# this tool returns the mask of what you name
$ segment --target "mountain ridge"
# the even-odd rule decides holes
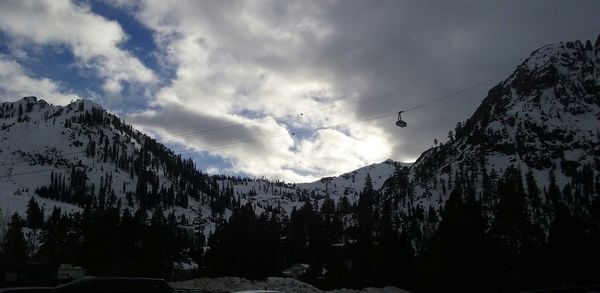
[[[542,191],[549,188],[549,173],[553,172],[558,186],[562,191],[568,184],[575,194],[579,190],[589,197],[593,192],[593,185],[598,185],[600,166],[600,69],[600,40],[592,47],[590,40],[584,43],[577,41],[546,45],[533,52],[508,78],[492,88],[472,116],[464,122],[458,123],[448,142],[424,152],[412,166],[411,173],[415,191],[414,200],[425,206],[433,205],[439,208],[449,193],[449,183],[457,176],[478,182],[474,187],[478,193],[482,191],[483,182],[493,169],[497,175],[513,164],[525,172],[531,170]]]
[[[535,51],[505,80],[493,87],[470,118],[458,124],[449,141],[423,152],[415,163],[408,164],[387,160],[336,176],[323,178],[313,182],[293,184],[221,175],[211,176],[204,174],[190,161],[183,160],[172,151],[103,110],[101,106],[89,100],[77,100],[65,106],[54,106],[33,97],[25,97],[13,103],[2,103],[2,129],[0,141],[11,139],[22,142],[24,150],[12,151],[12,156],[6,155],[10,150],[8,145],[0,154],[0,160],[4,166],[16,165],[2,175],[9,182],[11,174],[28,171],[21,163],[63,166],[67,169],[82,164],[86,168],[114,169],[131,179],[111,183],[110,189],[117,197],[114,202],[121,200],[122,206],[139,207],[138,201],[145,196],[138,196],[132,201],[132,193],[151,194],[151,207],[166,200],[167,205],[192,218],[199,209],[205,214],[214,214],[214,208],[222,213],[232,205],[232,201],[253,204],[257,212],[283,207],[288,213],[307,199],[321,202],[326,198],[332,198],[337,202],[344,197],[356,204],[368,173],[374,188],[402,201],[403,210],[418,207],[432,206],[437,210],[441,209],[450,192],[453,173],[459,170],[477,182],[475,189],[480,192],[490,169],[500,173],[510,165],[517,165],[526,170],[532,169],[535,179],[542,184],[542,190],[548,186],[547,178],[549,170],[558,170],[555,175],[561,189],[586,167],[589,174],[593,164],[598,165],[600,130],[593,128],[600,118],[599,39],[593,47],[590,41],[583,43],[578,41],[546,45]],[[169,160],[187,162],[174,164],[200,177],[203,184],[192,188],[193,194],[189,195],[187,187],[176,188],[176,182],[166,175]],[[35,145],[27,141],[28,135],[39,135],[49,143],[62,136],[69,144],[61,149],[59,145],[44,148],[43,154],[27,148]],[[156,173],[148,174],[123,161],[129,156]],[[145,163],[133,154],[147,144],[151,149]],[[54,126],[58,122],[64,129],[50,133],[41,133],[39,129],[49,125],[49,118]],[[111,175],[97,171],[90,181],[101,182]],[[19,137],[8,134],[14,127],[32,132]],[[106,136],[101,129],[93,132],[95,122],[109,128]],[[592,181],[598,181],[597,167],[591,173]],[[141,176],[147,176],[145,186],[136,183]],[[92,141],[104,147],[90,151]],[[37,188],[49,182],[48,178],[37,182]],[[158,152],[166,157],[166,161],[156,160]],[[115,149],[126,148],[121,157]],[[30,196],[40,191],[22,191]],[[121,147],[115,145],[114,138],[118,140]],[[567,152],[569,147],[577,151]],[[535,151],[542,146],[544,151]],[[105,164],[112,159],[114,164]],[[9,190],[9,194],[19,190]]]
[[[113,205],[120,203],[123,207],[138,208],[142,206],[155,207],[157,203],[167,206],[187,207],[190,201],[198,207],[198,202],[208,201],[217,194],[208,180],[209,176],[198,171],[191,160],[184,159],[146,135],[125,124],[116,116],[107,112],[94,102],[87,100],[77,100],[65,106],[55,106],[33,97],[25,97],[15,102],[0,104],[2,127],[0,133],[0,161],[5,170],[0,175],[0,189],[4,196],[12,196],[13,203],[24,207],[25,197],[17,204],[15,194],[20,194],[27,198],[34,195],[51,205],[57,202],[66,202],[68,210],[75,211],[80,207],[93,203],[99,205],[106,203]],[[80,182],[74,182],[73,174],[79,174]],[[12,213],[11,208],[5,207],[5,212]],[[61,180],[59,189],[55,184]]]
[[[583,284],[597,280],[598,246],[600,242],[600,44],[569,42],[543,46],[526,60],[507,78],[493,87],[472,116],[449,132],[448,139],[425,151],[413,165],[388,160],[336,176],[301,184],[201,173],[194,164],[103,110],[81,100],[65,106],[52,106],[31,97],[1,105],[0,167],[0,202],[20,201],[19,212],[27,217],[11,216],[4,256],[17,261],[32,259],[57,264],[71,262],[82,265],[97,275],[137,275],[173,278],[173,273],[195,268],[197,274],[213,276],[233,275],[254,279],[269,277],[297,263],[306,270],[305,278],[314,285],[363,287],[373,284],[398,284],[409,289],[438,292],[448,287],[476,289],[454,291],[484,291],[494,287],[507,292],[565,284]],[[2,206],[4,216],[14,212]],[[32,182],[19,184],[21,177]],[[0,229],[7,226],[0,217]],[[464,282],[466,276],[475,282]]]

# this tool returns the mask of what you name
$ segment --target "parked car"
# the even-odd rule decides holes
[[[140,278],[85,278],[61,285],[52,290],[51,292],[79,292],[83,293],[92,292],[96,293],[105,292],[136,292],[165,293],[171,292],[171,288],[166,281],[162,279]]]
[[[588,287],[582,286],[584,287],[566,287],[558,288],[540,289],[523,292],[524,293],[600,293],[600,287]]]
[[[0,289],[0,293],[41,293],[52,292],[50,291],[54,289],[54,287],[16,287],[12,288],[2,288]]]

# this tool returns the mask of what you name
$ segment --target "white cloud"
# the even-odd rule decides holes
[[[200,135],[189,135],[167,139],[162,141],[181,145],[180,150],[195,149],[215,156],[219,156],[229,161],[233,167],[220,172],[244,173],[254,176],[283,179],[292,182],[303,182],[315,180],[321,177],[333,175],[386,159],[389,155],[389,143],[383,137],[377,128],[368,126],[361,127],[361,131],[356,131],[346,127],[342,129],[324,129],[306,132],[301,135],[296,135],[284,125],[269,117],[255,120],[235,115],[224,115],[220,113],[207,113],[192,107],[188,107],[183,104],[172,103],[164,105],[159,111],[148,111],[132,115],[128,119],[138,128],[154,133],[159,137],[168,137],[174,134],[193,130],[212,129],[227,126],[240,125],[221,130],[205,132]]]
[[[150,83],[156,80],[155,74],[130,53],[118,47],[127,37],[123,30],[118,23],[106,19],[90,11],[89,7],[82,5],[77,5],[68,0],[39,1],[29,0],[0,2],[0,29],[7,33],[25,46],[29,43],[40,45],[63,45],[68,47],[75,56],[78,66],[95,70],[104,81],[103,89],[109,94],[113,95],[120,90],[122,82],[129,82]]]
[[[422,1],[410,5],[397,1],[256,1],[139,1],[105,0],[132,13],[151,30],[159,47],[158,58],[162,65],[173,68],[176,74],[170,83],[155,93],[151,105],[154,111],[132,116],[133,122],[162,136],[241,123],[253,123],[244,127],[178,138],[177,142],[188,147],[200,147],[281,133],[281,137],[208,150],[230,161],[234,171],[295,181],[301,181],[340,173],[385,159],[414,159],[430,145],[434,137],[443,138],[456,122],[466,120],[485,95],[487,89],[483,87],[405,114],[409,127],[400,129],[394,125],[393,118],[348,124],[340,128],[314,131],[299,136],[285,135],[290,132],[316,129],[382,115],[413,107],[466,87],[486,76],[496,76],[499,72],[489,69],[525,55],[544,43],[572,38],[576,32],[586,31],[598,21],[587,3],[565,5],[559,1],[547,1],[541,6],[521,1],[481,3],[468,8],[458,5],[441,5],[436,1]],[[346,105],[342,98],[364,98],[431,83],[441,81],[435,85],[381,99]]]
[[[275,2],[188,2],[147,1],[139,4],[135,15],[153,31],[166,63],[177,68],[176,79],[156,93],[153,105],[159,110],[133,115],[128,119],[141,128],[149,130],[161,136],[238,124],[245,124],[237,128],[172,139],[186,148],[199,148],[216,145],[220,147],[201,150],[228,160],[232,166],[232,170],[223,170],[296,182],[313,180],[340,173],[389,158],[392,145],[378,128],[364,122],[345,126],[340,129],[310,130],[358,120],[353,105],[337,106],[336,100],[343,94],[355,94],[356,85],[339,84],[329,70],[315,66],[312,50],[333,33],[331,26],[316,16],[320,10],[310,3],[294,4],[277,7]],[[250,140],[255,138],[269,138],[229,145],[223,145],[232,142]],[[320,108],[303,116],[297,113]],[[303,135],[293,136],[294,131],[301,131]],[[282,12],[286,17],[277,17]]]
[[[46,78],[37,78],[29,76],[20,65],[15,61],[0,57],[0,99],[7,101],[14,101],[25,96],[36,96],[51,103],[58,104],[66,104],[75,99],[80,98],[76,95],[67,93],[55,82]]]

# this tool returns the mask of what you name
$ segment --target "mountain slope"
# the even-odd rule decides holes
[[[508,166],[513,165],[521,169],[523,174],[531,170],[540,188],[545,191],[549,187],[551,174],[556,177],[556,183],[562,191],[566,187],[574,195],[579,195],[574,200],[588,201],[591,195],[598,192],[600,164],[600,38],[593,46],[589,40],[585,44],[578,41],[547,45],[535,51],[504,81],[492,88],[475,113],[466,122],[457,124],[453,140],[424,152],[411,168],[411,176],[414,187],[414,193],[411,199],[415,204],[439,206],[447,197],[454,181],[461,178],[474,183],[477,191],[481,192],[490,176],[501,174]]]
[[[26,97],[13,103],[1,103],[0,158],[0,207],[6,216],[16,212],[23,214],[32,195],[48,211],[57,206],[68,212],[78,212],[86,205],[117,205],[134,210],[143,207],[150,210],[159,205],[188,217],[195,217],[198,210],[213,223],[217,214],[227,215],[233,201],[243,204],[251,202],[257,214],[267,210],[282,209],[289,214],[295,208],[300,208],[306,199],[321,199],[328,195],[337,201],[344,195],[352,202],[356,202],[368,173],[372,178],[374,187],[378,189],[399,168],[407,165],[389,160],[334,177],[330,177],[316,182],[300,184],[289,184],[260,179],[205,175],[198,171],[191,160],[184,160],[161,144],[125,124],[115,116],[103,110],[99,105],[87,100],[75,101],[65,106],[55,106],[33,97]]]
[[[357,169],[356,170],[333,177],[327,177],[315,182],[307,183],[297,184],[298,188],[316,197],[320,198],[328,195],[332,198],[337,200],[341,197],[346,196],[352,202],[356,202],[360,193],[364,187],[367,175],[371,177],[373,188],[377,190],[381,189],[388,178],[389,178],[396,172],[401,169],[410,167],[411,163],[402,163],[387,159],[386,161]]]
[[[25,204],[33,195],[50,213],[46,223],[37,208],[31,208],[27,229],[40,229],[44,244],[31,246],[31,257],[65,264],[69,256],[56,257],[59,251],[88,252],[92,257],[79,253],[78,261],[99,274],[111,275],[125,264],[137,264],[124,273],[170,276],[176,267],[197,267],[210,276],[234,275],[262,279],[296,263],[308,264],[314,282],[350,282],[361,279],[358,285],[388,283],[413,284],[414,280],[436,292],[456,280],[457,291],[464,291],[464,275],[474,278],[478,292],[492,284],[508,284],[504,292],[566,284],[583,284],[597,282],[595,249],[600,242],[600,194],[600,39],[595,46],[578,42],[549,45],[536,51],[505,80],[494,87],[471,118],[457,125],[449,141],[426,151],[412,166],[388,161],[315,182],[302,184],[227,176],[208,176],[198,171],[195,166],[89,101],[78,101],[64,107],[49,105],[30,96],[14,103],[3,103],[0,112],[2,127],[0,133],[0,199],[3,211],[25,213]],[[73,212],[92,205],[81,214],[63,215],[49,211],[55,204]],[[120,247],[110,257],[97,253],[107,247]],[[11,229],[17,232],[21,221],[17,215],[11,219]],[[24,243],[15,232],[8,243]],[[120,210],[126,207],[137,210],[133,214]],[[71,237],[90,241],[61,241]],[[119,237],[105,237],[117,229]],[[156,267],[148,266],[147,260],[156,262]]]
[[[0,104],[0,143],[0,193],[3,212],[10,214],[15,211],[24,211],[25,204],[32,195],[48,206],[47,211],[60,202],[60,206],[74,212],[86,205],[118,205],[135,209],[141,207],[151,209],[159,205],[184,211],[190,204],[196,208],[201,203],[208,202],[218,196],[218,189],[208,176],[198,171],[191,160],[184,160],[167,148],[129,126],[91,101],[79,100],[65,106],[55,106],[33,97],[25,97],[17,102]]]
[[[257,179],[211,176],[201,173],[191,161],[182,159],[164,146],[132,128],[90,101],[76,101],[64,107],[50,105],[33,97],[27,97],[13,103],[3,103],[0,108],[0,167],[0,194],[3,210],[8,214],[17,211],[23,212],[30,197],[34,196],[50,209],[54,204],[75,212],[84,204],[117,204],[134,209],[141,207],[151,209],[159,205],[193,218],[200,209],[204,216],[226,215],[234,201],[240,204],[251,203],[257,213],[272,209],[282,209],[289,213],[307,199],[321,200],[327,196],[337,201],[344,196],[356,203],[368,173],[375,188],[396,196],[405,209],[433,206],[437,211],[443,205],[457,179],[470,181],[477,192],[482,193],[488,182],[512,164],[518,167],[525,173],[530,170],[542,190],[549,187],[549,176],[552,172],[561,191],[566,187],[579,198],[588,198],[599,190],[600,120],[600,40],[596,44],[573,42],[548,45],[537,50],[506,79],[492,89],[471,118],[457,125],[454,137],[448,142],[424,152],[414,164],[403,164],[389,160],[334,177],[310,183],[294,184]]]

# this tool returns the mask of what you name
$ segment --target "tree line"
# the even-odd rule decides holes
[[[374,190],[368,177],[357,203],[352,204],[343,198],[337,203],[327,197],[321,202],[307,201],[301,208],[292,212],[289,218],[283,211],[273,210],[257,216],[250,205],[234,208],[232,217],[208,239],[209,249],[203,259],[204,273],[210,276],[236,275],[254,279],[275,275],[295,263],[310,264],[304,280],[321,288],[381,286],[393,285],[419,292],[458,291],[476,292],[487,291],[510,292],[539,288],[597,284],[600,280],[596,266],[600,259],[600,202],[596,194],[590,201],[574,201],[558,188],[553,173],[549,173],[549,187],[543,190],[539,189],[531,172],[524,175],[518,168],[511,166],[490,183],[493,187],[477,193],[468,180],[464,182],[457,175],[449,196],[442,209],[415,207],[399,213],[401,200]],[[484,205],[481,199],[493,199],[494,206]],[[396,177],[401,186],[406,181]],[[541,201],[542,192],[547,200]]]
[[[205,240],[205,221],[200,213],[193,220],[170,212],[166,217],[160,207],[151,212],[141,208],[135,211],[107,206],[87,207],[80,213],[66,214],[55,208],[46,220],[34,199],[30,201],[25,219],[13,214],[4,241],[2,258],[7,261],[32,260],[56,264],[70,263],[84,266],[93,275],[139,276],[173,278],[174,262],[192,259],[199,266],[194,276],[235,276],[257,279],[278,275],[289,266],[299,263],[310,265],[302,279],[323,289],[392,285],[420,292],[436,292],[441,290],[514,292],[527,289],[598,284],[597,264],[600,259],[600,202],[597,194],[582,206],[574,207],[552,178],[546,191],[540,190],[529,172],[524,176],[518,168],[510,167],[492,181],[494,188],[484,189],[488,194],[481,194],[456,177],[449,196],[441,209],[415,207],[404,211],[399,207],[402,198],[374,190],[369,176],[356,204],[343,197],[337,201],[329,197],[319,200],[309,200],[289,214],[279,207],[271,208],[258,215],[251,204],[233,200],[229,202],[230,218],[215,218],[216,228]],[[42,230],[40,245],[36,250],[29,249],[23,233],[23,227]],[[531,205],[543,191],[548,199],[537,208]],[[493,198],[495,203],[492,209],[483,204],[483,198]],[[406,180],[395,178],[403,187]]]

